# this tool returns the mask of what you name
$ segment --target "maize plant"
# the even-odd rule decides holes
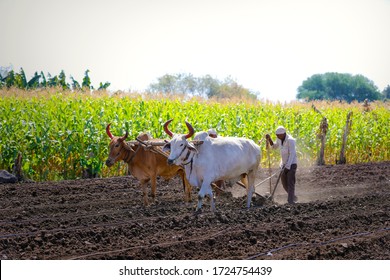
[[[104,165],[108,152],[109,140],[105,132],[106,125],[111,122],[111,130],[114,135],[123,135],[125,131],[129,132],[129,139],[135,139],[140,132],[149,132],[154,138],[167,138],[161,126],[167,119],[175,119],[170,125],[179,133],[186,132],[185,120],[189,121],[197,132],[214,127],[220,136],[238,136],[252,139],[256,142],[263,140],[266,132],[274,136],[274,130],[279,125],[285,126],[290,134],[297,139],[298,162],[302,167],[315,164],[320,144],[317,138],[318,128],[323,117],[312,109],[312,104],[294,103],[287,104],[246,101],[220,103],[196,99],[170,98],[158,98],[140,94],[112,95],[102,92],[95,92],[91,94],[74,93],[57,89],[45,89],[30,91],[12,88],[0,90],[0,169],[11,170],[18,152],[23,154],[22,171],[26,177],[36,180],[56,180],[81,178],[86,170],[91,174],[104,177],[124,174],[124,166],[119,165],[117,169],[109,169]],[[334,164],[340,151],[346,118],[349,111],[353,112],[352,123],[346,148],[346,158],[348,163],[390,160],[389,148],[390,142],[389,120],[390,116],[389,103],[378,102],[371,104],[371,110],[366,112],[360,104],[346,104],[323,102],[314,104],[328,120],[328,131],[326,135],[325,164]],[[271,151],[271,165],[276,167],[280,159],[278,151]],[[267,167],[265,140],[260,143],[263,153],[262,165]]]

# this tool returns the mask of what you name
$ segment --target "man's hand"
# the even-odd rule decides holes
[[[266,134],[265,137],[266,137],[266,141],[269,145],[273,146],[274,144],[269,134]]]

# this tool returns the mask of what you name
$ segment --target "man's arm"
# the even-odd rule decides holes
[[[266,134],[266,139],[267,141],[273,149],[279,148],[277,147],[279,146],[277,140],[276,143],[273,142],[269,134]]]

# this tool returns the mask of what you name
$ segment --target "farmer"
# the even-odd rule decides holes
[[[297,161],[295,143],[295,139],[290,135],[286,133],[286,129],[282,126],[279,126],[276,131],[277,138],[276,143],[273,142],[269,134],[266,134],[266,139],[270,146],[275,149],[280,148],[281,158],[281,169],[282,167],[281,181],[284,188],[288,195],[288,203],[293,204],[297,201],[297,197],[295,195],[295,183],[296,179],[295,176],[297,168]]]

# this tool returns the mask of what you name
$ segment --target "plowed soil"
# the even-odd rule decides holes
[[[0,259],[7,259],[228,259],[390,259],[390,162],[376,163],[298,168],[296,191],[299,201],[294,205],[285,204],[287,197],[282,187],[278,185],[273,202],[263,197],[271,189],[268,181],[258,186],[255,191],[262,195],[253,198],[253,208],[245,209],[245,191],[237,185],[217,197],[215,213],[210,212],[209,203],[206,199],[201,214],[195,214],[197,191],[193,190],[193,203],[184,203],[184,193],[178,178],[168,181],[158,180],[158,201],[147,207],[143,206],[142,193],[133,176],[54,182],[7,184],[0,185]],[[257,183],[269,176],[269,170],[263,168],[258,175]],[[274,176],[272,184],[277,182]]]

